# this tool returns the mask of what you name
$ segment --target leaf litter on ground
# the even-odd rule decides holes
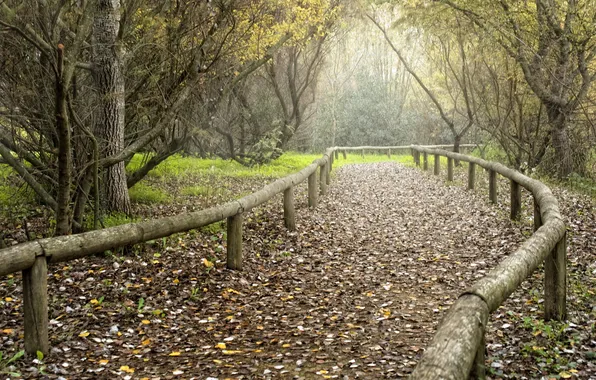
[[[465,191],[458,183],[465,183],[465,170],[457,170],[456,182],[446,186],[442,179],[421,171],[391,163],[345,166],[334,172],[329,194],[320,198],[318,209],[308,209],[305,184],[297,187],[297,232],[284,230],[281,196],[247,214],[244,229],[244,271],[235,272],[225,269],[225,235],[222,228],[190,232],[122,252],[86,258],[51,267],[49,277],[51,355],[43,359],[45,376],[40,373],[40,366],[24,359],[11,364],[11,371],[18,371],[25,378],[185,378],[397,378],[406,376],[413,370],[446,310],[465,288],[480,278],[512,251],[531,233],[531,199],[525,194],[522,222],[509,222],[506,201],[492,207],[486,200],[480,175],[477,192]],[[542,271],[537,271],[489,320],[487,364],[491,378],[594,377],[594,347],[594,263],[594,210],[589,200],[561,190],[557,193],[570,227],[570,271],[569,322],[557,326],[541,323]],[[19,274],[0,280],[0,351],[8,358],[22,348],[22,287]],[[167,210],[159,209],[156,214],[175,213],[174,205]],[[499,189],[502,199],[507,192],[504,181]]]

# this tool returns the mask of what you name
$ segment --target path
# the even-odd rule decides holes
[[[504,215],[499,216],[480,196],[464,191],[461,186],[448,187],[431,175],[390,162],[371,165],[350,165],[335,171],[330,190],[315,210],[308,210],[304,194],[297,196],[297,233],[285,231],[279,209],[280,201],[246,215],[244,272],[231,272],[220,267],[212,271],[202,258],[222,256],[213,250],[213,245],[200,239],[181,240],[177,247],[143,260],[129,260],[113,266],[101,258],[89,258],[85,265],[72,264],[85,270],[57,269],[49,286],[53,295],[50,332],[53,352],[46,371],[73,378],[199,378],[341,378],[396,378],[410,373],[443,314],[458,294],[515,247],[522,238]],[[13,327],[19,328],[19,317]]]

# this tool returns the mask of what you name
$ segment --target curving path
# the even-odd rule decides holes
[[[49,283],[52,290],[50,335],[53,349],[45,370],[51,378],[204,378],[398,378],[411,372],[444,312],[460,292],[517,247],[524,236],[507,218],[474,193],[467,192],[460,186],[445,186],[440,178],[394,163],[347,165],[333,172],[332,184],[315,211],[307,208],[304,186],[297,194],[297,232],[289,232],[282,228],[281,200],[247,214],[245,233],[245,268],[242,273],[225,270],[220,248],[204,235],[182,237],[165,251],[147,251],[139,258],[113,264],[104,258],[94,257],[74,262],[71,267],[55,268]],[[20,329],[20,317],[16,317],[0,328]],[[23,369],[26,376],[36,377],[35,368]],[[10,347],[5,337],[0,350]],[[209,266],[217,258],[214,269]]]

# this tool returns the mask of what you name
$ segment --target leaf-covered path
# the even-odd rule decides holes
[[[45,359],[43,371],[51,378],[162,378],[394,378],[410,374],[443,314],[459,293],[520,245],[524,229],[508,221],[506,213],[488,204],[480,193],[464,191],[460,185],[446,186],[441,179],[391,162],[371,165],[349,165],[335,171],[329,191],[315,210],[307,209],[304,186],[297,193],[297,232],[285,231],[279,199],[248,213],[244,230],[245,263],[243,272],[226,271],[220,231],[183,235],[164,243],[165,249],[148,248],[134,257],[92,257],[53,268],[49,281],[52,357]],[[0,315],[0,351],[14,351],[22,331],[19,282],[6,284],[0,295],[7,300]],[[37,377],[40,366],[28,362],[17,367],[25,377]]]

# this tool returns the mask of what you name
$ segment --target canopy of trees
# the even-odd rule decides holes
[[[0,156],[36,194],[41,202],[56,210],[56,234],[80,230],[92,213],[96,222],[101,212],[131,211],[128,189],[140,181],[149,171],[174,154],[216,156],[253,166],[278,157],[284,150],[319,150],[332,145],[433,144],[470,142],[496,146],[510,165],[522,171],[538,170],[564,179],[572,175],[594,175],[596,128],[593,123],[596,94],[591,84],[596,76],[595,4],[590,0],[481,1],[477,0],[342,1],[334,0],[233,0],[199,1],[106,0],[69,2],[54,0],[24,2],[11,0],[0,2]],[[145,154],[144,165],[135,172],[126,172],[126,163],[136,154]]]

